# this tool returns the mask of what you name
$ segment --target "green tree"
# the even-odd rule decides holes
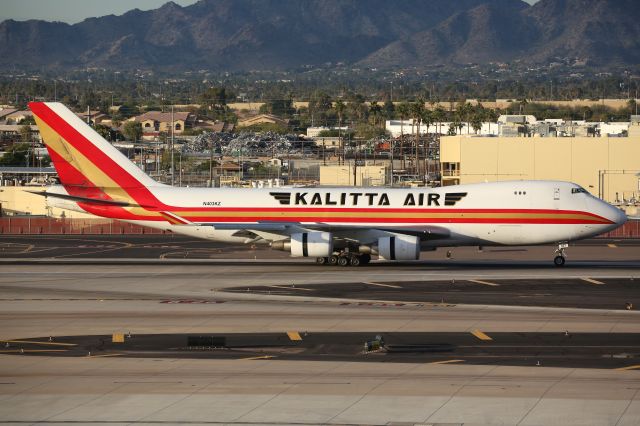
[[[395,113],[395,106],[393,102],[389,99],[387,99],[384,104],[382,108],[384,117],[387,121],[393,118]]]
[[[21,125],[19,129],[20,139],[23,142],[31,142],[32,138],[32,131],[30,125],[26,124],[22,125]]]
[[[345,103],[341,100],[339,100],[335,102],[334,109],[338,118],[338,127],[342,127],[342,122],[346,107]]]
[[[99,124],[95,126],[95,128],[96,132],[101,135],[104,139],[110,140],[111,136],[111,128],[107,126]]]
[[[446,113],[443,107],[439,105],[433,110],[433,117],[434,121],[438,124],[438,133],[441,134],[442,132],[442,123],[445,119],[446,115]]]
[[[27,158],[29,150],[29,144],[23,143],[12,145],[9,149],[0,159],[0,166],[25,166],[27,163]]]
[[[221,110],[225,108],[227,104],[228,96],[225,87],[210,87],[205,90],[200,97],[199,101],[202,106],[209,110]]]
[[[123,129],[123,133],[127,140],[135,142],[141,138],[143,133],[142,126],[140,122],[134,121],[127,121],[124,125]]]
[[[402,102],[397,109],[397,114],[401,121],[401,131],[400,152],[402,160],[402,169],[406,168],[406,161],[404,149],[404,122],[409,116],[411,112],[410,104],[406,103],[407,102]]]
[[[317,91],[311,97],[309,103],[309,113],[312,119],[312,124],[317,126],[317,122],[326,124],[328,112],[332,109],[332,103],[331,99],[329,95],[323,92]]]
[[[259,112],[265,114],[265,113],[280,116],[290,116],[296,111],[293,107],[293,103],[291,99],[273,99],[266,102],[261,106]]]
[[[376,126],[378,125],[378,120],[382,112],[382,109],[380,105],[375,101],[370,104],[369,109],[369,116],[373,118],[373,125]]]

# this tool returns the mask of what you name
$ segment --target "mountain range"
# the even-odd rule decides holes
[[[573,58],[595,66],[640,64],[640,8],[635,0],[541,0],[533,6],[520,0],[203,0],[184,8],[171,2],[151,11],[132,10],[120,16],[112,15],[88,19],[73,25],[38,20],[22,21],[7,20],[0,23],[0,70],[72,69],[96,67],[118,70],[147,69],[174,71],[206,69],[216,71],[283,70],[331,62],[385,69],[455,64],[519,61],[523,63],[542,64],[561,58]]]

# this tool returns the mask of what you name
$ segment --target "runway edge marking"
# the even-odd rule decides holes
[[[400,289],[402,288],[401,286],[388,284],[378,283],[369,281],[367,282],[363,282],[363,284],[376,286],[392,288]]]
[[[445,360],[441,361],[429,362],[428,364],[436,365],[440,365],[458,363],[463,362],[466,360],[458,359],[452,359],[450,360]]]
[[[469,279],[468,281],[473,283],[485,285],[490,286],[496,287],[494,286],[500,286],[499,284],[486,281],[473,279]]]

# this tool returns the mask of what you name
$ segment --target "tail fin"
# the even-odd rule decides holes
[[[105,199],[135,203],[139,205],[155,205],[157,200],[146,187],[161,186],[148,176],[93,129],[61,103],[31,102],[29,106],[33,113],[41,135],[60,178],[62,184],[70,195],[84,198]]]

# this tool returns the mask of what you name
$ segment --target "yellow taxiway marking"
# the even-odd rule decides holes
[[[464,362],[464,360],[457,359],[454,359],[450,360],[445,360],[441,361],[431,362],[428,364],[448,364],[455,363]]]
[[[486,334],[481,331],[476,329],[470,333],[475,336],[477,338],[481,340],[488,341],[492,340],[492,338]]]
[[[301,341],[303,340],[298,331],[290,331],[286,333],[288,334],[287,335],[291,341]]]
[[[617,248],[617,245],[615,244],[608,244],[606,245],[610,248]]]
[[[69,351],[66,349],[15,349],[11,350],[0,350],[0,353],[31,353],[50,352],[64,352]]]
[[[92,355],[88,355],[87,358],[96,358],[109,357],[113,357],[120,356],[123,354],[115,353],[114,354],[110,354]]]
[[[265,356],[261,356],[245,358],[241,358],[240,360],[264,360],[268,359],[275,358],[275,356],[267,355]]]
[[[37,341],[17,340],[0,340],[0,343],[8,343],[29,344],[39,345],[58,346],[77,346],[76,344],[68,343],[51,342],[47,341]]]
[[[619,368],[618,368],[615,370],[622,371],[629,370],[633,370],[640,369],[640,365],[634,365],[625,367]]]
[[[597,280],[586,277],[580,277],[581,280],[591,284],[599,285],[603,285],[606,283]]]
[[[282,289],[291,290],[310,291],[315,291],[312,289],[304,288],[292,286],[286,286],[274,285],[270,285],[265,287]]]
[[[371,285],[376,286],[392,288],[402,288],[401,286],[395,285],[387,284],[372,282],[363,282],[363,284]]]
[[[489,282],[480,280],[468,280],[468,281],[473,283],[485,285],[492,286],[499,286],[499,284]]]

